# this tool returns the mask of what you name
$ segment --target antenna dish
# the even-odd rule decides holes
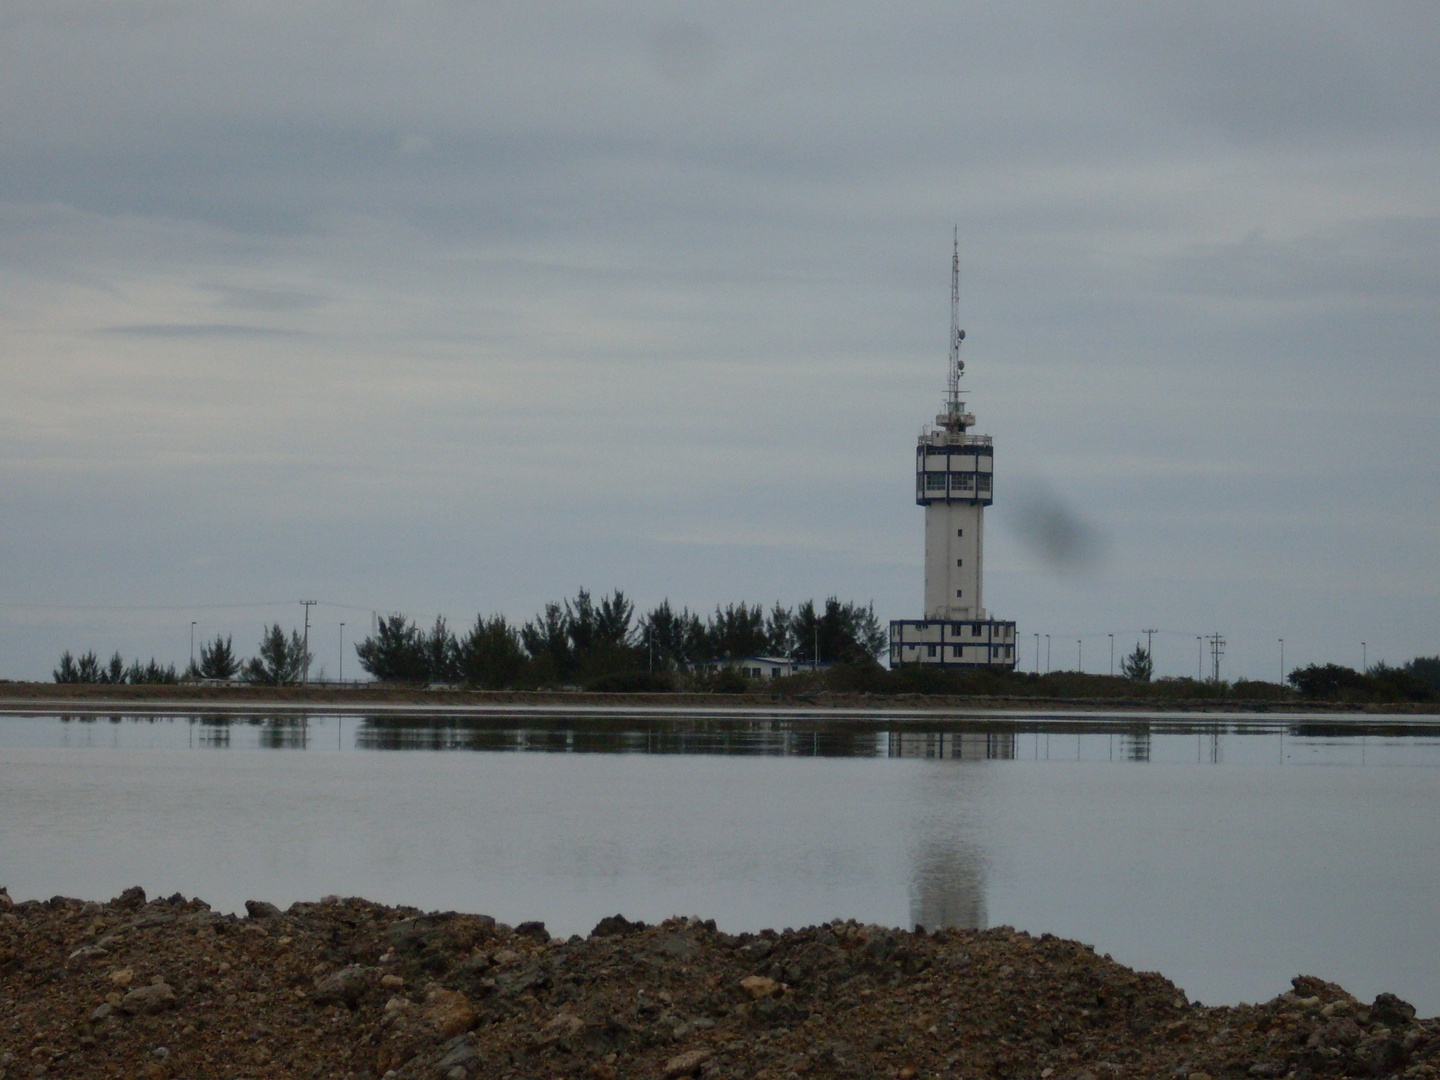
[[[966,335],[964,329],[959,329],[957,332],[959,340],[964,340]]]

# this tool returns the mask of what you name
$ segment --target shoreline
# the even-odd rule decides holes
[[[1191,1002],[1162,975],[1132,971],[1080,943],[1010,929],[909,931],[845,922],[732,936],[696,919],[671,919],[656,927],[607,917],[586,938],[552,939],[539,922],[509,927],[486,916],[421,911],[337,897],[280,909],[250,900],[247,916],[221,915],[180,896],[151,901],[136,887],[105,904],[63,898],[14,904],[0,891],[0,1080],[22,1076],[250,1078],[315,1077],[470,1080],[475,1077],[554,1078],[686,1077],[757,1080],[836,1076],[867,1080],[981,1076],[1092,1080],[1132,1076],[1298,1080],[1323,1074],[1433,1080],[1440,1065],[1440,1019],[1416,1019],[1413,1008],[1385,993],[1367,1005],[1317,977],[1301,976],[1269,1003],[1210,1007]]]
[[[11,682],[0,681],[0,712],[76,709],[86,711],[146,710],[235,711],[314,711],[341,708],[361,713],[401,711],[448,713],[537,710],[649,710],[699,714],[707,711],[762,714],[780,712],[835,717],[851,712],[913,713],[918,720],[956,714],[981,715],[1046,712],[1121,715],[1152,713],[1200,715],[1231,714],[1283,716],[1325,714],[1392,716],[1440,716],[1440,702],[1367,704],[1314,701],[1266,701],[1142,698],[1057,698],[1002,696],[880,695],[832,692],[785,695],[774,693],[602,693],[583,691],[500,691],[429,689],[390,685],[281,687],[196,685],[192,684],[123,686]]]

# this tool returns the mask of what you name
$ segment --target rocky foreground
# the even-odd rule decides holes
[[[1440,1065],[1440,1020],[1416,1020],[1414,1008],[1388,994],[1367,1005],[1318,978],[1297,977],[1292,990],[1263,1005],[1211,1008],[1194,1005],[1160,975],[1132,972],[1075,942],[1007,930],[911,932],[847,923],[731,937],[707,922],[673,920],[654,928],[610,917],[585,938],[551,939],[539,922],[510,927],[482,915],[438,914],[338,898],[281,910],[262,902],[247,903],[248,917],[218,916],[199,901],[178,897],[150,902],[133,888],[107,904],[65,899],[15,904],[0,889],[0,1077],[300,1078],[576,1078],[1021,1077],[1103,1080],[1126,1076],[1307,1078],[1311,1075],[1434,1078]]]

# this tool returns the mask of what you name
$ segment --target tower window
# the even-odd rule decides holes
[[[992,476],[988,474],[981,474],[978,478],[978,486],[980,491],[991,491]]]
[[[928,645],[928,656],[933,657],[937,655],[937,645]]]
[[[951,479],[952,489],[962,491],[968,491],[973,489],[974,485],[974,475],[968,474],[952,474]]]
[[[963,559],[956,559],[956,566],[958,567],[963,566]]]
[[[927,490],[944,490],[945,484],[945,478],[944,474],[934,473],[927,473],[925,476],[925,485]]]
[[[957,529],[957,537],[963,537],[963,528],[961,529]]]
[[[963,590],[957,590],[956,593],[957,598],[961,598],[963,594]]]

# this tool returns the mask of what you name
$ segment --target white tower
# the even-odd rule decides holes
[[[964,367],[959,351],[965,335],[959,324],[959,266],[957,226],[952,261],[948,386],[943,411],[920,435],[916,451],[916,502],[925,507],[925,544],[924,619],[891,621],[891,664],[925,663],[948,667],[1015,667],[1015,623],[988,619],[983,604],[983,509],[993,501],[993,444],[990,436],[968,433],[976,421],[959,396]]]

